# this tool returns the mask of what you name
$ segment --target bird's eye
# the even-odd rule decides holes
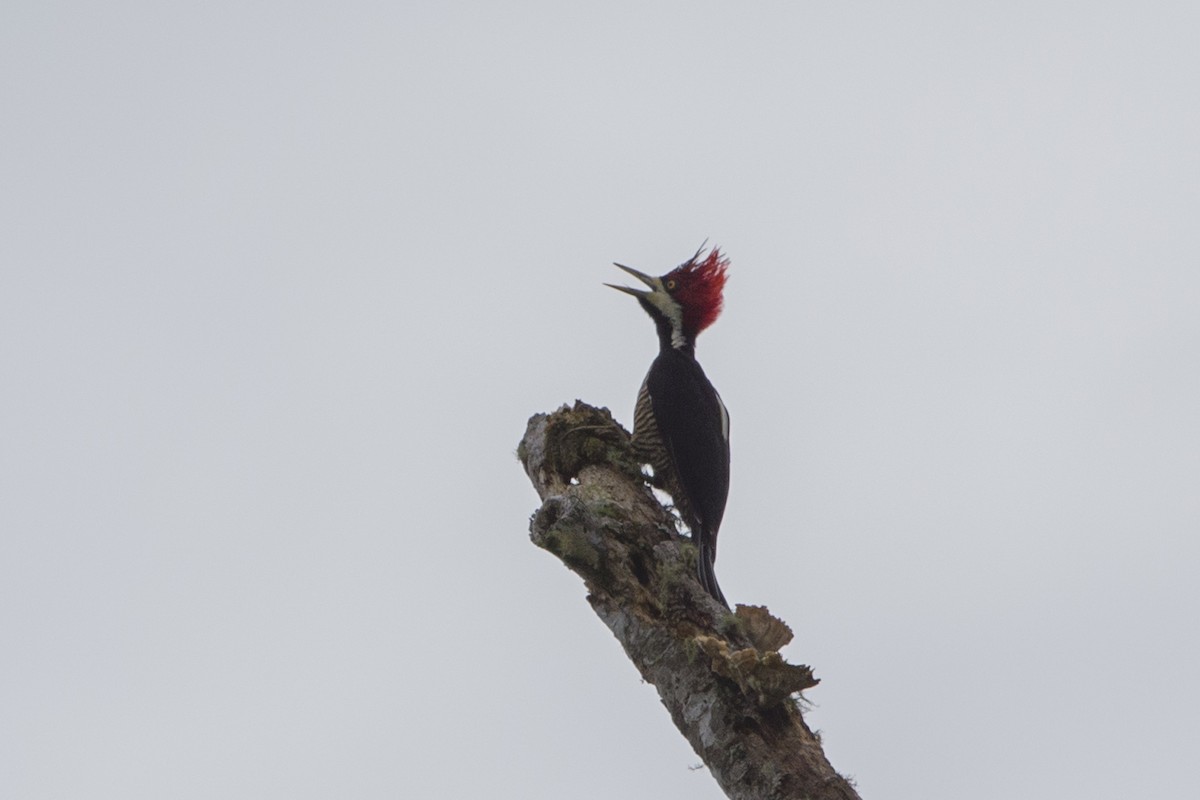
[[[666,282],[666,286],[667,290],[672,291],[676,289],[677,284],[675,280],[671,279]]]

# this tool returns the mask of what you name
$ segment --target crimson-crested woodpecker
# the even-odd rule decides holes
[[[714,571],[718,533],[726,504],[729,485],[729,417],[723,402],[694,356],[695,341],[698,334],[714,322],[721,312],[728,259],[715,247],[702,259],[703,247],[690,259],[661,277],[653,277],[626,266],[614,264],[647,285],[648,291],[605,284],[635,297],[655,323],[661,348],[641,386],[636,403],[633,444],[638,457],[653,467],[656,484],[671,496],[698,549],[698,579],[707,592],[728,609]]]

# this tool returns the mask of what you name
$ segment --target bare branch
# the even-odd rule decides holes
[[[853,786],[830,767],[817,738],[805,724],[795,698],[800,691],[817,685],[808,666],[786,664],[777,650],[791,638],[791,630],[763,608],[741,606],[731,615],[705,592],[695,578],[695,549],[676,530],[672,516],[653,496],[630,449],[629,434],[604,410],[577,401],[574,407],[532,417],[517,453],[543,503],[531,520],[531,539],[585,579],[589,603],[617,638],[646,681],[655,686],[672,719],[729,797],[735,800],[858,800]]]

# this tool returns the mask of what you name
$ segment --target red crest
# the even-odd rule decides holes
[[[716,320],[723,308],[723,291],[727,278],[728,258],[722,254],[718,247],[714,247],[705,258],[700,258],[703,248],[690,259],[662,277],[664,285],[683,308],[683,331],[689,338],[693,338]],[[673,280],[676,287],[669,288]]]

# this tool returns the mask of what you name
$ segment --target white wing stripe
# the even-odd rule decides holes
[[[727,444],[729,441],[729,416],[726,407],[714,388],[714,393],[717,397],[721,417],[722,435],[724,440]]]

